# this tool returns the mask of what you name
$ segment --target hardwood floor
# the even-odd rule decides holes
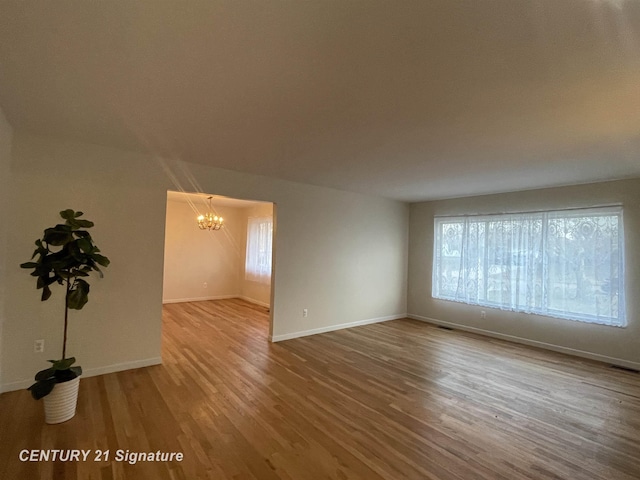
[[[33,401],[25,390],[0,395],[0,479],[288,479],[440,479],[499,479],[636,480],[640,478],[640,375],[593,362],[439,328],[411,320],[398,320],[271,344],[267,342],[268,320],[266,310],[236,299],[164,306],[163,365],[82,379],[77,417],[59,426],[44,426],[41,404]],[[20,462],[18,453],[24,449],[92,449],[91,457],[85,462]],[[183,452],[182,462],[141,462],[134,464],[113,460],[117,449],[133,452]],[[93,462],[96,449],[110,451],[110,460]]]

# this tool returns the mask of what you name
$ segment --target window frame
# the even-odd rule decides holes
[[[434,215],[434,222],[431,296],[437,300],[452,301],[468,305],[499,309],[601,325],[623,328],[628,326],[625,298],[625,265],[624,212],[621,204],[579,208],[480,214],[456,215]],[[448,223],[467,222],[471,219],[477,219],[477,223],[485,222],[484,236],[488,230],[487,225],[492,220],[503,220],[526,215],[540,215],[543,222],[543,230],[549,227],[549,219],[562,219],[574,217],[588,217],[590,212],[597,216],[617,216],[618,264],[618,288],[615,297],[617,301],[617,317],[582,313],[560,309],[549,305],[550,301],[545,296],[550,290],[550,279],[543,273],[540,277],[540,288],[544,293],[540,296],[546,304],[539,307],[514,308],[511,304],[487,299],[488,293],[487,284],[489,276],[486,252],[488,241],[484,238],[485,260],[483,264],[483,273],[481,281],[479,274],[476,278],[476,285],[482,281],[485,290],[478,297],[485,296],[475,301],[459,298],[458,293],[451,295],[442,292],[441,284],[442,280],[443,232],[442,225]],[[542,257],[549,255],[547,237],[542,235]],[[525,284],[525,288],[535,288],[536,285]],[[464,253],[460,252],[459,257],[462,263]]]

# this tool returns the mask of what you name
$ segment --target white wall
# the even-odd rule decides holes
[[[410,226],[409,282],[408,311],[413,318],[426,319],[496,336],[636,368],[640,368],[640,296],[637,292],[640,281],[640,179],[493,195],[411,204]],[[624,207],[627,318],[629,327],[618,328],[473,306],[431,298],[434,216],[549,209],[621,203]],[[486,310],[487,318],[481,320],[479,310]]]
[[[5,321],[5,309],[6,283],[5,278],[6,272],[7,254],[6,250],[9,221],[9,213],[8,180],[10,171],[11,151],[13,132],[11,127],[7,121],[2,110],[0,108],[0,225],[3,225],[0,229],[0,392],[2,392],[2,379],[3,351],[2,347],[3,331],[3,325]]]
[[[167,204],[164,263],[163,302],[197,301],[240,296],[241,290],[241,268],[244,262],[243,237],[246,230],[244,209],[219,206],[214,206],[215,213],[225,218],[224,227],[218,231],[199,230],[196,219],[198,214],[193,205],[185,201],[168,199]],[[201,203],[194,206],[204,212]]]
[[[271,296],[271,283],[261,283],[246,279],[245,271],[246,257],[247,233],[248,219],[251,217],[274,217],[273,203],[263,203],[244,210],[244,232],[242,248],[243,254],[241,273],[241,296],[245,299],[264,306],[270,306]]]
[[[162,264],[166,195],[166,189],[160,188],[164,179],[155,162],[140,155],[123,153],[104,148],[50,141],[15,133],[14,138],[9,191],[13,222],[8,241],[6,291],[6,320],[2,338],[5,360],[2,366],[5,389],[27,387],[35,372],[47,366],[45,360],[61,356],[64,296],[59,287],[47,302],[40,302],[34,278],[18,266],[32,255],[34,239],[41,238],[44,229],[61,221],[58,212],[67,208],[82,210],[86,218],[95,222],[92,234],[96,244],[111,261],[103,279],[92,277],[88,304],[80,311],[71,311],[67,353],[75,356],[88,375],[160,362],[160,336]],[[45,339],[45,353],[33,353],[34,339]]]
[[[15,132],[9,194],[12,208],[12,228],[9,233],[6,287],[6,318],[3,334],[3,381],[6,389],[27,387],[34,373],[45,366],[45,359],[56,356],[61,344],[62,317],[61,292],[56,292],[48,302],[41,303],[32,277],[17,266],[31,256],[33,241],[41,236],[43,229],[57,222],[57,211],[67,208],[81,209],[97,224],[92,233],[97,244],[112,261],[103,279],[93,279],[89,304],[80,312],[71,312],[69,350],[90,375],[159,362],[161,349],[161,318],[166,190],[204,191],[232,197],[276,202],[277,210],[272,333],[275,340],[350,324],[404,316],[406,309],[408,233],[408,206],[400,202],[190,164],[163,162],[148,156],[97,146],[58,141]],[[33,340],[39,338],[46,339],[45,354],[33,354]],[[309,308],[309,318],[302,318],[302,308]]]

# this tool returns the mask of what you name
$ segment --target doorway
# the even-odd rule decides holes
[[[240,299],[268,310],[269,318],[268,337],[272,334],[272,312],[273,258],[275,207],[274,203],[230,198],[209,194],[168,191],[166,210],[163,285],[163,304],[232,299]],[[207,225],[199,225],[198,219],[200,215],[206,216],[210,211],[217,217],[223,219],[221,229],[209,229]]]

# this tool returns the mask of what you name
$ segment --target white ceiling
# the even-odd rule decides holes
[[[191,193],[185,192],[167,191],[167,200],[188,203],[189,203],[197,207],[205,208],[209,203],[208,199],[211,197],[211,203],[213,206],[237,208],[249,208],[257,206],[263,203],[257,201],[237,199],[233,198],[216,195],[211,195],[203,193]]]
[[[640,176],[640,0],[253,0],[158,0],[58,1],[2,0],[0,7],[0,104],[14,127],[19,130],[149,152],[225,168],[412,201]]]

